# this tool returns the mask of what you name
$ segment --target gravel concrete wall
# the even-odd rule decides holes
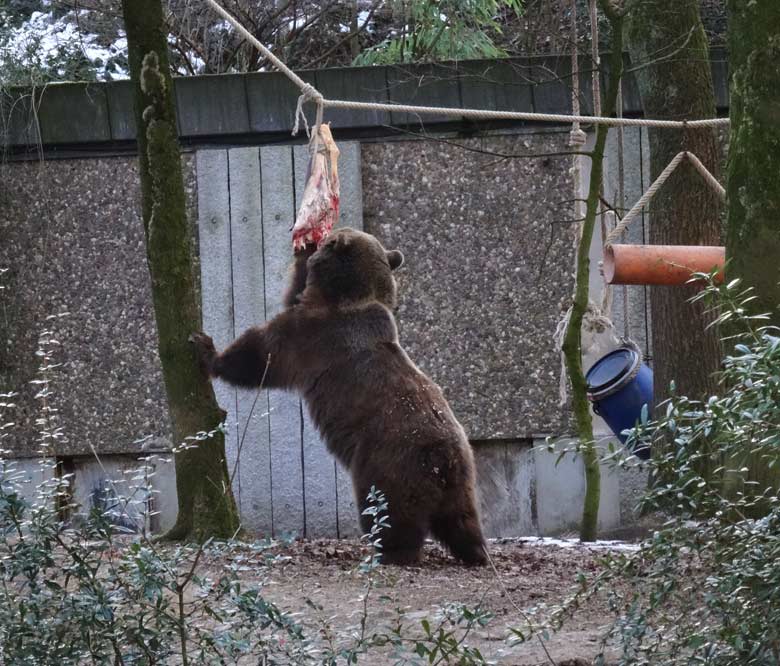
[[[377,235],[386,246],[404,251],[406,266],[399,272],[400,302],[398,313],[401,341],[415,362],[440,384],[472,439],[526,438],[538,433],[560,433],[568,428],[567,414],[558,407],[559,357],[553,347],[552,336],[573,286],[571,218],[573,187],[570,171],[571,156],[556,154],[567,150],[565,132],[495,136],[448,143],[433,141],[404,141],[363,144],[364,223],[366,230]]]
[[[53,362],[64,364],[50,373],[54,381],[51,399],[64,433],[56,452],[61,455],[90,454],[92,446],[100,453],[129,452],[141,449],[140,439],[151,436],[150,448],[169,447],[170,431],[159,362],[140,210],[140,188],[136,157],[106,158],[7,163],[2,168],[0,235],[0,268],[8,269],[0,278],[4,288],[0,298],[0,391],[19,391],[16,410],[8,416],[18,424],[2,445],[21,457],[37,455],[40,403],[34,397],[38,387],[29,383],[38,376],[39,359],[36,355],[40,333],[49,327],[59,344],[54,350]],[[190,219],[196,220],[193,163],[185,156],[184,161]]]
[[[572,188],[568,156],[526,157],[566,151],[565,132],[505,135],[449,143],[411,140],[363,143],[362,172],[365,227],[390,247],[400,247],[407,258],[401,274],[399,318],[402,340],[413,359],[442,385],[472,439],[509,439],[567,430],[567,415],[557,406],[558,360],[550,339],[572,285],[570,216]],[[166,448],[170,434],[158,357],[139,207],[140,191],[135,157],[7,163],[3,168],[0,267],[6,267],[0,317],[0,387],[20,392],[15,419],[19,425],[4,445],[20,456],[34,456],[37,450],[35,385],[38,363],[35,353],[40,332],[51,325],[61,346],[57,351],[53,404],[64,427],[65,439],[57,446],[59,455],[89,454],[92,446],[101,453],[135,452],[141,447],[137,440],[150,436],[152,448]],[[197,220],[194,160],[184,158],[190,218]],[[48,316],[70,313],[51,322]]]

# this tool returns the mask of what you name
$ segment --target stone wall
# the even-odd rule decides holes
[[[0,298],[0,390],[19,391],[15,413],[8,415],[18,423],[2,446],[23,457],[37,455],[39,403],[34,397],[39,387],[30,383],[39,374],[38,339],[43,329],[50,328],[59,344],[54,351],[54,362],[64,364],[50,373],[54,381],[51,403],[56,410],[65,437],[56,449],[59,455],[89,454],[92,448],[103,454],[141,450],[140,439],[152,436],[146,446],[155,449],[169,447],[170,431],[159,360],[140,212],[140,188],[136,158],[119,157],[8,163],[2,167],[0,267],[9,269],[1,278],[4,289]],[[194,224],[196,216],[193,163],[187,156],[184,160],[190,216]]]
[[[472,439],[521,438],[566,430],[566,418],[556,402],[558,364],[550,339],[571,286],[571,241],[569,225],[554,223],[566,218],[572,191],[566,156],[523,160],[523,155],[565,151],[565,132],[495,136],[463,142],[470,150],[437,141],[392,141],[363,144],[364,224],[388,246],[403,249],[407,265],[400,274],[399,324],[403,341],[412,357],[443,386]],[[3,276],[0,364],[0,386],[19,391],[16,434],[4,445],[23,457],[37,453],[35,385],[29,383],[37,374],[36,340],[44,327],[51,326],[62,347],[56,351],[55,391],[52,400],[67,435],[58,454],[118,453],[139,450],[138,439],[151,436],[152,448],[166,448],[170,433],[159,366],[139,205],[140,197],[136,159],[119,157],[8,163],[4,167],[1,266],[10,269]],[[191,220],[197,220],[194,160],[184,158]],[[46,317],[68,312],[52,322]]]
[[[402,249],[407,262],[399,274],[400,302],[398,313],[401,340],[412,358],[441,385],[472,440],[529,438],[537,433],[560,433],[568,429],[568,413],[558,407],[559,358],[551,339],[573,286],[571,225],[562,223],[571,218],[572,181],[569,169],[572,157],[554,155],[566,151],[566,132],[541,132],[488,137],[448,143],[437,141],[401,141],[363,144],[364,223],[367,230],[377,235],[386,246]]]

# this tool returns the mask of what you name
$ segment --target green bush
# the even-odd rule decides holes
[[[264,597],[263,585],[268,571],[282,556],[279,543],[268,540],[251,543],[234,541],[171,545],[155,541],[146,533],[156,456],[142,458],[133,477],[135,486],[123,497],[119,485],[108,481],[97,506],[86,512],[71,503],[71,475],[58,476],[52,453],[65,432],[50,402],[56,370],[57,340],[52,330],[45,330],[40,339],[40,377],[36,381],[40,403],[39,474],[45,481],[33,489],[1,443],[13,430],[14,393],[0,394],[0,661],[4,666],[106,664],[122,665],[183,664],[352,664],[363,658],[370,664],[378,652],[394,657],[397,663],[412,664],[457,663],[467,665],[486,663],[481,654],[465,642],[473,628],[488,623],[490,614],[460,605],[449,605],[421,621],[407,622],[400,609],[387,625],[379,625],[370,617],[368,603],[381,557],[381,534],[387,523],[387,503],[381,491],[371,488],[365,513],[373,518],[372,530],[363,538],[374,548],[357,568],[366,580],[360,606],[359,632],[331,625],[315,602],[308,601],[318,619],[303,622],[300,608],[288,613]],[[184,444],[195,447],[211,434],[201,432]],[[250,583],[240,577],[250,564],[255,572]]]
[[[720,287],[710,285],[695,298],[708,300],[717,313],[716,324],[730,332],[725,345],[734,351],[723,360],[720,376],[721,393],[699,402],[680,395],[659,406],[655,420],[647,420],[631,433],[627,446],[654,445],[654,458],[648,463],[654,484],[641,501],[642,511],[662,512],[669,520],[635,553],[605,558],[606,571],[591,582],[582,581],[582,589],[553,614],[553,626],[559,626],[584,598],[598,590],[607,590],[616,620],[604,642],[620,648],[619,664],[743,666],[777,666],[780,662],[780,498],[772,479],[780,460],[780,331],[763,324],[767,317],[749,315],[750,294],[736,282]],[[637,464],[616,452],[606,457],[616,465]]]

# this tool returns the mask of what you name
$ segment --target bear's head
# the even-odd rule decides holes
[[[306,295],[333,305],[342,305],[375,300],[392,309],[396,304],[396,283],[392,272],[403,264],[403,256],[399,250],[386,251],[378,240],[372,235],[349,228],[343,228],[333,232],[307,261],[307,272]]]

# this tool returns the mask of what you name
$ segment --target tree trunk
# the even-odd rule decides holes
[[[587,397],[587,386],[582,365],[582,323],[588,306],[590,271],[589,255],[603,184],[603,161],[608,129],[606,125],[598,125],[596,132],[595,146],[591,154],[591,171],[585,218],[578,247],[574,298],[570,317],[563,343],[563,350],[567,373],[572,386],[572,407],[577,428],[577,435],[582,446],[582,454],[585,471],[586,489],[580,533],[581,541],[592,541],[596,539],[600,498],[600,474],[599,461],[594,441],[590,403]],[[610,75],[604,106],[604,115],[614,115],[622,71],[622,17],[615,12],[608,12],[613,35],[612,54],[610,61]]]
[[[628,45],[633,66],[638,67],[636,74],[646,117],[677,120],[714,117],[716,112],[708,48],[699,12],[699,0],[633,0],[628,7]],[[658,404],[669,397],[671,381],[675,384],[677,393],[696,399],[705,398],[715,392],[717,384],[713,374],[720,367],[721,349],[717,330],[706,328],[712,319],[704,313],[704,304],[687,302],[698,287],[687,286],[653,287],[651,291],[652,347],[654,378],[654,403]],[[684,161],[654,197],[651,204],[650,243],[655,244],[688,245],[721,245],[719,199],[690,164]],[[686,150],[695,154],[717,178],[719,171],[719,151],[716,132],[712,127],[692,130],[654,129],[649,130],[651,177],[655,179],[679,151]]]
[[[756,300],[749,304],[753,314],[770,314],[769,324],[780,327],[780,66],[780,4],[775,0],[729,0],[730,98],[730,139],[728,155],[727,191],[728,203],[726,254],[728,260],[726,271],[727,279],[741,278],[744,286],[752,286]],[[765,456],[754,454],[733,466],[749,468],[744,480],[759,483],[750,492],[755,495],[769,486],[776,491],[780,486],[780,469],[767,467]],[[766,503],[755,508],[756,516],[763,513],[772,506]]]
[[[729,43],[731,76],[730,93],[730,138],[727,181],[728,210],[726,250],[728,279],[742,278],[744,285],[753,287],[756,300],[750,305],[754,313],[770,313],[772,325],[780,326],[780,175],[780,44],[780,4],[775,0],[729,0]]]
[[[200,329],[200,313],[194,281],[172,86],[161,0],[122,0],[135,102],[142,197],[142,213],[158,338],[158,347],[176,445],[199,433],[215,431],[223,419],[210,382],[200,371],[193,347],[187,342],[191,333]],[[223,432],[217,431],[214,435],[178,451],[175,456],[179,512],[176,524],[168,536],[177,539],[230,538],[239,529],[239,520],[228,477]]]

